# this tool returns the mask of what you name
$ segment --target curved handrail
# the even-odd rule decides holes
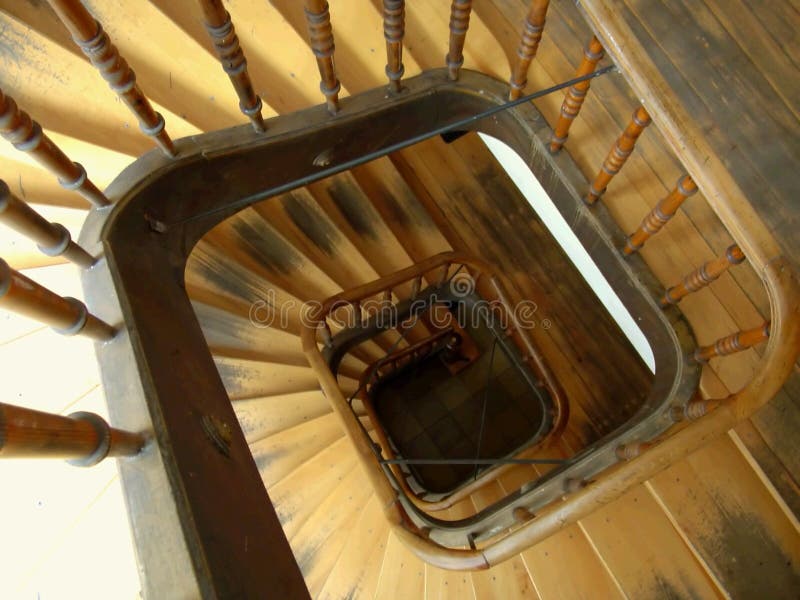
[[[446,510],[516,466],[514,463],[500,464],[485,471],[475,479],[451,493],[437,500],[427,500],[423,498],[409,486],[405,475],[397,463],[389,463],[389,467],[393,473],[395,480],[407,498],[419,509],[429,513]],[[358,397],[361,401],[369,418],[375,426],[374,430],[384,454],[391,460],[397,458],[389,439],[384,430],[369,395],[369,383],[374,377],[376,369],[382,361],[378,361],[365,370],[360,381]],[[447,329],[387,357],[389,361],[408,355],[412,355],[418,350],[451,333],[453,329]],[[554,438],[550,434],[533,445],[525,448],[513,456],[514,459],[530,459]]]
[[[323,330],[330,333],[325,320],[338,307],[349,305],[357,305],[362,301],[421,278],[425,274],[456,264],[464,265],[472,270],[475,288],[482,298],[496,298],[509,320],[509,326],[506,332],[511,338],[517,347],[524,351],[523,359],[531,368],[550,393],[556,410],[553,416],[553,427],[547,438],[556,439],[565,428],[569,414],[569,406],[562,386],[544,360],[533,341],[525,331],[509,301],[508,295],[491,266],[484,261],[455,251],[451,251],[435,255],[410,267],[401,270],[382,278],[339,293],[330,297],[309,314],[304,321],[306,328],[316,331],[316,327],[324,325]]]
[[[410,521],[399,503],[398,496],[385,477],[377,458],[360,432],[356,420],[317,348],[315,329],[304,328],[301,334],[302,343],[311,364],[320,376],[320,382],[336,413],[353,443],[360,461],[384,507],[385,515],[394,532],[415,555],[432,565],[450,570],[476,570],[489,568],[513,556],[624,494],[631,487],[641,483],[721,435],[762,406],[777,393],[792,370],[800,349],[800,281],[790,262],[781,256],[768,263],[762,272],[770,299],[775,334],[770,340],[761,361],[763,367],[745,388],[722,401],[716,410],[691,423],[674,434],[657,441],[639,456],[605,470],[589,485],[556,503],[544,507],[535,517],[501,538],[480,549],[452,549],[435,543]]]

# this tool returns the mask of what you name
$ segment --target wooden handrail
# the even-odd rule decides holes
[[[686,199],[696,193],[698,188],[690,176],[684,175],[678,181],[674,189],[653,208],[643,220],[637,230],[629,236],[623,249],[624,254],[629,255],[639,250],[650,237],[658,232],[674,215]]]
[[[39,123],[32,120],[28,113],[19,109],[15,101],[0,90],[0,135],[13,144],[16,149],[28,153],[45,168],[57,176],[60,185],[67,190],[75,190],[96,206],[106,206],[110,203],[103,193],[88,179],[85,169],[78,163],[70,161],[60,148],[43,132]]]
[[[358,428],[357,418],[349,409],[335,380],[318,352],[313,329],[304,328],[301,334],[304,349],[312,366],[321,376],[321,385],[357,450],[357,454],[383,504],[388,523],[404,544],[423,561],[440,568],[465,571],[486,569],[505,561],[618,498],[633,486],[640,484],[724,433],[769,401],[779,389],[794,367],[800,347],[800,284],[790,262],[781,257],[768,264],[763,273],[772,306],[772,321],[779,324],[762,359],[763,367],[743,390],[721,401],[715,410],[673,434],[659,439],[643,452],[606,470],[585,486],[539,510],[534,517],[503,537],[479,549],[452,549],[437,544],[411,522],[398,503],[396,494],[380,471],[380,465]]]
[[[447,274],[452,265],[463,265],[471,270],[474,286],[481,297],[497,300],[505,314],[509,327],[506,333],[523,353],[523,358],[548,390],[556,408],[552,438],[557,437],[565,429],[569,414],[569,405],[563,388],[545,362],[538,349],[517,318],[507,294],[491,266],[487,263],[459,252],[445,252],[431,257],[412,266],[393,273],[380,279],[344,291],[332,296],[319,305],[314,307],[310,314],[312,321],[305,321],[307,329],[310,323],[318,323],[315,327],[325,335],[326,320],[337,307],[351,305],[373,297],[384,297],[386,292],[412,281],[411,298],[416,297],[424,274],[440,272],[437,281],[440,285],[446,281]]]
[[[315,56],[320,74],[321,79],[320,88],[326,99],[328,109],[331,114],[336,114],[339,108],[338,103],[338,96],[341,85],[336,75],[333,58],[335,47],[330,17],[329,6],[327,0],[304,0],[305,6],[305,14],[308,27],[310,45]]]
[[[83,248],[72,241],[69,231],[61,224],[49,222],[37,212],[11,192],[9,187],[4,181],[0,180],[0,222],[37,243],[40,250],[47,256],[61,256],[84,268],[90,268],[95,262],[95,258],[86,252]]]
[[[138,454],[145,445],[147,439],[141,434],[111,428],[103,418],[94,413],[80,412],[63,416],[0,403],[0,458],[63,458],[78,466],[93,466],[108,457],[131,456]]]
[[[146,135],[150,136],[167,156],[175,157],[175,147],[166,131],[163,116],[154,110],[146,96],[142,93],[136,81],[134,72],[120,54],[99,22],[89,13],[80,0],[48,0],[49,4],[70,33],[73,39],[90,61],[100,72],[111,88],[137,117],[141,131]]]
[[[404,73],[404,68],[402,60],[404,30],[405,24],[405,0],[383,0],[383,12],[384,34],[386,45],[387,57],[386,74],[389,80],[389,91],[396,93],[401,90],[401,80]]]
[[[514,62],[509,82],[510,87],[509,94],[509,100],[513,101],[519,98],[527,83],[527,76],[531,62],[535,57],[542,37],[546,19],[546,15],[549,5],[549,0],[532,0],[524,23],[519,46],[517,50],[517,56]]]
[[[651,123],[651,119],[644,107],[640,106],[634,112],[629,123],[608,154],[600,170],[595,178],[585,199],[588,205],[594,204],[605,191],[610,182],[623,166],[634,149],[636,141],[647,126]]]
[[[10,268],[4,260],[0,259],[0,307],[34,319],[44,323],[63,335],[83,335],[99,341],[107,341],[114,337],[115,329],[88,312],[85,305],[77,299],[60,296],[31,280],[20,273]]]
[[[560,151],[567,139],[570,127],[580,111],[590,87],[591,79],[572,85],[567,92],[561,108],[560,115],[551,137],[549,148],[550,152],[554,154]],[[593,36],[585,48],[582,60],[574,76],[581,77],[594,72],[598,63],[604,57],[604,50],[597,37]]]
[[[734,244],[728,247],[724,255],[705,263],[699,268],[690,273],[678,284],[667,289],[660,301],[662,306],[678,303],[682,298],[689,294],[705,287],[717,279],[732,266],[738,265],[745,260],[745,256],[738,245]]]
[[[742,351],[767,340],[770,335],[770,322],[768,321],[756,328],[737,332],[719,339],[713,344],[695,349],[693,356],[694,360],[701,362],[707,362],[712,358],[725,356]]]
[[[655,64],[626,20],[624,14],[607,0],[581,0],[581,6],[590,25],[638,97],[643,101],[665,141],[689,172],[709,203],[757,271],[764,269],[768,263],[781,255],[780,247],[708,140],[708,136],[700,128],[696,119],[676,97],[660,68]]]
[[[463,50],[466,36],[469,26],[470,17],[472,8],[472,0],[452,0],[451,3],[449,27],[450,32],[449,39],[449,49],[446,58],[446,63],[449,78],[454,81],[458,80],[460,70],[464,63]]]
[[[222,0],[199,0],[204,16],[204,25],[212,40],[215,50],[225,72],[228,76],[240,101],[239,106],[242,113],[249,118],[254,129],[258,132],[263,132],[265,128],[262,112],[262,102],[260,97],[256,94],[247,70],[247,62],[242,49],[229,13],[223,6]]]

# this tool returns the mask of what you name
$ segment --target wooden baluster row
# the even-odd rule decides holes
[[[580,111],[590,87],[591,80],[585,80],[570,87],[561,108],[559,119],[552,135],[549,148],[551,153],[557,153],[563,146],[567,139],[570,127]],[[575,74],[576,78],[588,75],[594,72],[598,63],[604,57],[604,50],[598,39],[594,35],[584,50],[584,56]]]
[[[681,283],[667,289],[661,300],[661,306],[678,303],[683,297],[704,287],[720,277],[731,266],[737,265],[745,261],[745,256],[740,247],[734,244],[727,249],[724,255],[706,263],[686,276]]]
[[[110,203],[103,193],[88,179],[85,169],[80,164],[70,161],[60,148],[43,132],[41,126],[26,113],[18,108],[15,101],[0,90],[0,134],[20,151],[27,152],[44,167],[56,175],[61,186],[69,190],[75,190],[96,206],[106,206]]]
[[[524,24],[519,47],[517,51],[517,58],[513,66],[509,84],[510,84],[509,99],[513,101],[519,98],[527,83],[527,75],[530,64],[537,53],[539,44],[541,40],[546,18],[546,14],[549,4],[549,0],[532,0]]]
[[[638,138],[652,120],[644,107],[639,106],[635,111],[630,122],[607,156],[587,195],[586,202],[593,205],[605,191],[609,183],[622,167],[632,152]]]
[[[136,83],[135,74],[110,40],[100,24],[86,9],[80,0],[48,0],[50,5],[71,34],[73,39],[90,61],[100,72],[112,89],[138,118],[141,131],[152,138],[165,154],[171,157],[175,156],[175,150],[172,141],[166,131],[163,116],[155,111]]]
[[[309,33],[310,45],[316,58],[321,78],[320,88],[326,99],[329,111],[332,115],[338,112],[338,96],[341,86],[336,74],[333,58],[335,47],[330,17],[329,6],[327,0],[305,0],[305,12]]]
[[[450,32],[449,43],[449,50],[446,58],[446,62],[449,78],[454,81],[458,80],[460,69],[464,63],[463,50],[471,13],[472,5],[472,0],[452,0],[449,27]]]
[[[80,412],[63,416],[0,403],[0,458],[63,458],[78,466],[93,466],[108,457],[137,455],[147,441],[143,435],[111,428],[103,418],[94,413]]]
[[[40,250],[48,256],[61,256],[84,268],[89,268],[95,263],[95,259],[82,248],[71,240],[70,234],[64,226],[57,223],[50,223],[23,201],[14,195],[4,181],[0,181],[0,222],[37,243]]]
[[[762,326],[748,330],[740,331],[720,339],[711,345],[698,348],[694,352],[693,357],[697,362],[706,363],[712,358],[724,356],[742,351],[767,340],[770,334],[770,322],[765,322]]]
[[[99,341],[109,341],[115,334],[115,329],[88,312],[85,305],[77,299],[59,296],[9,267],[7,263],[0,258],[0,307],[37,320],[50,326],[59,333],[66,335],[83,335]]]
[[[650,237],[658,232],[674,215],[686,199],[696,193],[698,189],[696,184],[688,174],[678,180],[674,189],[666,197],[659,201],[650,213],[645,217],[637,230],[629,236],[623,249],[624,254],[629,255],[639,250]]]
[[[253,127],[258,132],[263,132],[265,128],[262,112],[262,102],[260,98],[255,92],[247,70],[247,63],[229,13],[223,6],[222,0],[199,0],[204,16],[204,24],[212,40],[216,52],[225,72],[229,77],[240,101],[239,105],[241,112],[250,119]]]
[[[386,42],[387,59],[386,74],[389,80],[389,91],[396,93],[401,90],[401,79],[404,73],[404,67],[402,61],[402,56],[405,19],[405,0],[383,0],[384,35]]]

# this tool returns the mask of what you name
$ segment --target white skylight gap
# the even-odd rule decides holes
[[[537,179],[519,155],[503,142],[488,135],[480,133],[480,137],[526,199],[597,296],[651,371],[655,374],[655,359],[651,348],[643,332],[564,219]]]

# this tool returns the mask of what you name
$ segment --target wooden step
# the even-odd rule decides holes
[[[321,599],[368,597],[374,595],[389,535],[389,527],[383,516],[381,507],[377,497],[373,496],[368,502],[351,531],[332,570],[318,596]]]
[[[587,537],[626,596],[635,597],[658,597],[665,596],[703,598],[716,598],[725,592],[687,548],[683,540],[651,494],[642,486],[638,486],[616,501],[597,511],[581,521],[581,526]]]
[[[339,439],[343,437],[343,433],[335,415],[331,413],[303,423],[251,444],[251,451],[268,489],[290,474],[297,468]]]
[[[341,553],[343,547],[372,493],[371,487],[367,481],[360,467],[356,466],[340,480],[327,497],[313,504],[314,510],[296,531],[290,541],[299,566],[303,574],[311,596],[316,597]]]
[[[259,440],[327,414],[332,410],[328,402],[320,390],[311,390],[279,395],[275,395],[238,400],[233,403],[234,410],[248,442],[253,443]]]

